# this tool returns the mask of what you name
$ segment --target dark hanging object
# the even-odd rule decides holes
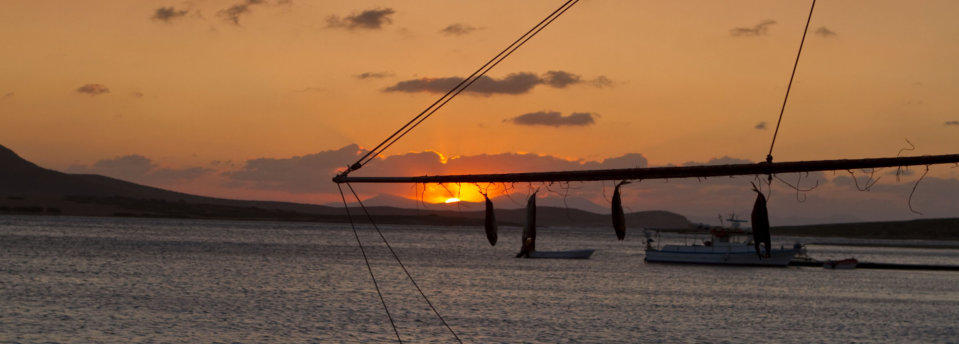
[[[751,218],[754,244],[757,255],[761,258],[764,256],[760,249],[760,243],[765,244],[765,256],[769,258],[771,250],[770,226],[766,204],[766,199],[760,190],[754,189],[757,193],[757,197],[751,214]]]
[[[620,186],[629,183],[624,181],[616,185],[612,200],[612,222],[617,237],[620,241],[624,240],[626,232],[625,215],[623,209],[620,191]]]
[[[529,198],[527,204],[527,220],[523,230],[521,251],[517,254],[516,258],[523,257],[528,258],[530,254],[535,250],[536,224],[536,193],[534,192]]]
[[[489,242],[492,246],[495,246],[498,237],[497,234],[498,229],[497,228],[493,203],[491,201],[488,196],[484,195],[485,201],[486,210],[485,215],[485,230],[487,238]]]

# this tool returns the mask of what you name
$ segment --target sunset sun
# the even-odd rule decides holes
[[[454,203],[462,201],[458,198],[453,197],[445,200],[445,203]]]

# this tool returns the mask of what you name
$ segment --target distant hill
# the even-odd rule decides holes
[[[125,197],[170,200],[198,200],[206,197],[190,195],[132,183],[100,175],[68,174],[40,167],[22,158],[8,148],[0,146],[0,192],[9,195],[50,196],[76,195],[91,196],[121,196]]]
[[[347,221],[343,207],[295,203],[235,200],[200,196],[151,187],[99,175],[69,174],[43,168],[22,158],[8,148],[0,146],[0,213],[52,214],[92,216],[127,216],[193,218],[248,219],[337,222]],[[463,202],[459,204],[425,205],[401,197],[381,195],[364,201],[377,221],[383,223],[444,225],[482,225],[484,209],[482,204]],[[544,226],[568,226],[601,227],[610,226],[610,216],[573,208],[550,206],[556,204],[562,205],[562,199],[543,198],[537,213],[537,222]],[[626,214],[630,227],[685,228],[691,226],[684,216],[664,211],[647,211]],[[525,212],[520,199],[514,209],[496,208],[497,221],[502,225],[520,225],[524,222]],[[605,209],[586,200],[571,199],[570,206],[588,203],[595,209]],[[497,204],[511,204],[509,200],[495,200]]]
[[[236,200],[199,196],[146,186],[99,175],[69,174],[43,168],[24,159],[6,147],[0,146],[0,214],[29,214],[95,216],[120,216],[330,222],[348,222],[342,207],[338,205],[320,205],[280,202]],[[773,235],[862,238],[875,239],[959,240],[959,218],[887,222],[870,222],[778,227],[772,229]],[[364,201],[378,223],[436,225],[482,225],[484,214],[483,203],[425,204],[397,196],[380,195]],[[543,226],[556,226],[609,228],[611,224],[608,207],[597,205],[587,200],[568,200],[570,208],[564,207],[561,198],[543,197],[538,202],[537,223]],[[627,224],[632,228],[672,229],[681,232],[702,232],[681,215],[665,211],[642,211],[627,214]],[[526,216],[521,197],[506,198],[494,199],[498,224],[521,226]],[[594,212],[577,209],[583,202],[589,202]],[[357,221],[363,222],[360,209],[354,209],[353,214]]]
[[[142,185],[100,175],[84,174],[69,174],[43,168],[22,158],[8,148],[0,146],[0,211],[15,212],[37,212],[35,207],[43,207],[45,212],[73,215],[107,216],[112,215],[129,215],[189,217],[211,212],[198,210],[201,214],[187,214],[182,211],[173,211],[176,205],[187,204],[214,206],[218,207],[257,208],[271,212],[302,213],[316,215],[340,215],[343,209],[314,205],[278,202],[234,200],[206,197],[171,191]]]

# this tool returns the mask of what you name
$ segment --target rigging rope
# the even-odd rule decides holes
[[[396,336],[397,342],[403,343],[394,321],[391,315],[380,290],[364,248],[361,242],[356,228],[351,215],[341,186],[337,184],[338,189],[345,208],[355,237],[362,254],[372,280],[376,291],[387,315]]]
[[[373,220],[371,215],[355,191],[349,183],[346,184],[373,226],[392,255],[402,269],[420,294],[434,313],[453,336],[458,343],[462,344],[463,342],[440,314],[419,286],[413,277],[402,262],[387,240]]]
[[[796,72],[804,43],[806,37],[813,12],[817,0],[812,0],[812,2],[805,26],[804,30],[797,54],[789,81],[787,87],[779,116],[777,122],[774,133],[766,160],[768,163],[772,163],[773,158],[772,154],[780,126],[791,88]]]
[[[466,78],[461,81],[455,86],[425,109],[389,136],[347,168],[341,175],[345,176],[351,172],[360,168],[374,159],[430,116],[479,79],[532,38],[579,1],[580,0],[568,0],[518,38]]]

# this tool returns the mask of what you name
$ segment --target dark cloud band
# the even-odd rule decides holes
[[[504,94],[515,95],[527,93],[537,86],[542,85],[554,88],[565,88],[569,86],[586,83],[579,75],[563,71],[549,71],[541,76],[531,72],[525,72],[513,73],[499,79],[486,76],[481,77],[463,92],[487,96],[497,94]],[[417,92],[440,93],[445,93],[462,81],[462,78],[454,77],[445,77],[443,78],[422,78],[401,81],[385,89],[386,92],[400,92],[413,93]],[[597,87],[607,87],[613,83],[603,75],[587,83]]]
[[[440,30],[440,33],[447,35],[454,36],[461,36],[469,34],[478,29],[478,28],[473,26],[461,23],[455,23],[450,25]]]
[[[586,126],[595,124],[595,119],[598,115],[586,112],[578,113],[573,113],[567,116],[563,116],[560,112],[550,111],[538,111],[540,112],[527,113],[503,121],[518,125],[535,126],[567,127]]]
[[[355,75],[356,78],[359,79],[363,80],[370,79],[379,79],[389,77],[394,75],[394,73],[386,71],[382,72],[366,72]]]
[[[327,18],[327,23],[328,27],[337,28],[344,28],[350,30],[364,29],[365,30],[377,30],[383,28],[384,26],[392,23],[392,15],[396,12],[391,8],[377,8],[364,11],[340,18],[342,17],[334,15]]]
[[[170,7],[161,7],[155,10],[154,15],[150,18],[160,21],[168,23],[176,19],[184,16],[188,14],[190,10],[179,10],[172,6]]]
[[[200,167],[189,167],[180,169],[159,167],[150,159],[141,155],[135,154],[108,159],[103,159],[96,162],[91,166],[81,165],[70,166],[69,171],[73,173],[100,174],[123,180],[153,185],[167,185],[173,183],[189,181],[210,174],[212,170]]]
[[[822,37],[834,37],[838,35],[837,33],[824,26],[821,26],[814,31],[814,34],[818,35]]]
[[[252,6],[257,5],[264,4],[266,0],[245,0],[240,2],[218,12],[218,15],[235,25],[240,25],[240,18],[244,15],[250,12]]]
[[[753,26],[749,27],[737,27],[730,30],[730,34],[733,36],[760,36],[765,35],[769,32],[769,27],[777,23],[775,20],[767,19]]]
[[[110,89],[101,84],[86,84],[76,89],[76,92],[93,96],[110,93]]]

